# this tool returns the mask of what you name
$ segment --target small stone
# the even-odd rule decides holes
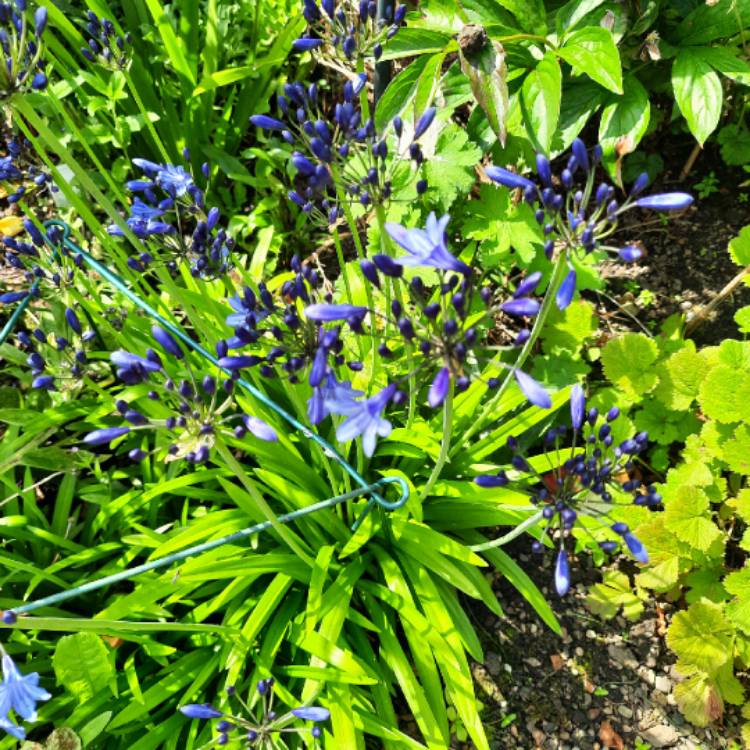
[[[653,748],[665,748],[674,745],[679,739],[679,733],[674,727],[668,724],[657,724],[644,731],[641,732],[642,739],[650,743]]]
[[[529,657],[531,658],[524,659],[525,664],[533,668],[538,668],[542,666],[542,662],[538,659],[534,657]]]
[[[625,705],[620,705],[617,710],[622,717],[626,719],[632,718],[633,714],[633,710],[629,707]]]
[[[638,662],[633,652],[626,648],[618,645],[611,644],[608,648],[608,654],[610,658],[616,665],[620,665],[630,669],[636,669],[638,666]]]
[[[585,634],[586,638],[589,639],[593,640],[597,638],[597,635],[595,631],[591,629],[586,629]]]
[[[581,657],[585,656],[584,655],[584,650],[580,646],[575,648],[575,652],[576,656]]]
[[[660,675],[655,677],[654,685],[657,691],[662,693],[669,694],[671,691],[672,684],[669,678],[662,675]]]

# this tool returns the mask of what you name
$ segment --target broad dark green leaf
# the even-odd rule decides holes
[[[565,44],[556,51],[560,57],[571,64],[575,73],[588,75],[591,79],[617,94],[622,94],[622,69],[619,53],[611,31],[600,26],[590,26],[579,29],[566,38]]]

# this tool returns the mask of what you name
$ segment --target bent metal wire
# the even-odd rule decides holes
[[[284,524],[364,495],[369,495],[368,502],[352,526],[352,532],[357,530],[375,505],[386,511],[392,511],[402,507],[408,501],[410,492],[408,484],[401,477],[389,476],[372,483],[367,482],[343,457],[331,444],[303,424],[245,379],[237,379],[236,383],[316,444],[345,470],[360,487],[344,494],[332,497],[309,506],[205,543],[193,546],[172,554],[34,601],[29,602],[5,612],[2,620],[7,624],[12,624],[18,616],[49,606],[136,576],[146,572],[166,567],[182,560],[249,537],[269,529],[278,523]],[[218,359],[130,290],[123,280],[71,240],[69,227],[64,221],[50,220],[44,223],[46,230],[57,226],[62,232],[62,243],[72,252],[81,256],[84,262],[163,327],[202,357],[218,367]],[[21,301],[0,333],[0,344],[5,340],[19,320],[33,295],[29,295]],[[396,501],[388,501],[379,492],[390,484],[397,485],[401,494]],[[45,236],[54,253],[54,244]]]

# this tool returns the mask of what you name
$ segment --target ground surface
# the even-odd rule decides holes
[[[643,617],[633,623],[620,616],[607,622],[590,614],[584,603],[587,587],[601,578],[587,557],[580,557],[574,569],[574,586],[563,600],[552,589],[552,558],[541,559],[526,553],[523,539],[510,552],[548,596],[564,629],[562,637],[550,631],[514,589],[500,579],[495,586],[506,617],[499,619],[475,606],[473,619],[485,645],[485,663],[473,666],[479,694],[486,705],[487,727],[491,734],[493,750],[645,750],[650,747],[680,750],[718,750],[732,747],[732,741],[739,738],[739,713],[729,706],[722,724],[703,729],[689,726],[675,705],[671,690],[680,677],[673,667],[674,657],[665,644],[664,634],[673,610],[669,604],[648,602]]]

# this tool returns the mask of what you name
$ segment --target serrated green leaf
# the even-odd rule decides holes
[[[612,619],[622,607],[624,617],[632,620],[637,619],[644,611],[643,597],[639,597],[632,587],[628,578],[624,573],[617,571],[605,571],[602,582],[592,585],[586,598],[586,605],[593,613],[606,619]]]
[[[505,270],[518,261],[512,251],[516,251],[522,265],[527,265],[533,261],[543,241],[543,236],[539,226],[535,220],[531,207],[524,203],[513,205],[508,190],[499,190],[494,185],[481,184],[479,199],[470,201],[466,206],[467,217],[463,225],[463,232],[468,238],[480,241],[479,255],[483,268]]]
[[[747,376],[747,372],[732,366],[721,364],[710,371],[704,380],[699,391],[699,402],[705,415],[710,418],[720,423],[729,423],[741,421],[750,421],[750,380]]]
[[[667,643],[679,658],[679,671],[683,674],[688,675],[694,672],[704,672],[709,675],[715,675],[722,666],[732,659],[732,643],[734,636],[734,628],[725,617],[721,605],[704,600],[693,604],[686,610],[677,613],[673,619],[666,636]]]
[[[658,379],[653,367],[658,355],[657,347],[653,340],[643,334],[637,333],[627,333],[612,340],[602,349],[601,358],[605,374],[612,383],[620,387],[632,396],[638,396],[649,392],[657,385]]]
[[[715,683],[708,675],[702,672],[698,672],[675,686],[674,693],[675,699],[681,711],[689,721],[697,726],[705,726],[711,722],[720,719],[724,711],[723,701]]]
[[[80,704],[92,699],[109,686],[114,676],[114,670],[107,649],[99,636],[92,633],[76,633],[77,634],[62,637],[56,646],[52,661],[57,681],[72,693]]]
[[[732,438],[725,442],[723,446],[723,453],[722,457],[732,471],[746,476],[750,476],[750,428],[744,424],[737,427]]]
[[[671,531],[682,541],[699,550],[705,552],[716,542],[722,538],[721,533],[711,519],[709,497],[701,488],[687,484],[679,486],[676,491],[665,497],[665,527]]]
[[[743,267],[750,266],[750,225],[742,228],[738,236],[730,240],[728,248],[732,260],[738,265]]]
[[[687,122],[691,133],[701,145],[717,127],[721,114],[723,99],[723,93],[719,76],[701,56],[690,48],[684,48],[678,54],[672,67],[672,83],[676,102]]]
[[[481,157],[481,150],[468,139],[467,133],[456,124],[450,124],[443,129],[438,137],[434,152],[427,160],[424,168],[430,194],[437,199],[445,211],[459,195],[467,193],[475,183],[475,175],[474,168]]]
[[[541,335],[543,351],[553,354],[564,352],[570,353],[577,360],[580,356],[580,351],[584,343],[595,334],[598,328],[598,320],[591,303],[581,299],[573,302],[561,312],[556,306],[552,308]]]
[[[592,79],[607,89],[617,94],[622,94],[622,70],[619,53],[611,31],[601,26],[587,26],[576,31],[566,38],[564,45],[557,50],[559,56],[572,65],[574,73],[587,75]]]
[[[726,607],[726,616],[734,625],[750,635],[750,567],[746,567],[741,570],[730,573],[725,577],[723,582],[727,591],[735,597]]]
[[[684,543],[679,541],[675,535],[665,527],[664,514],[657,514],[655,517],[637,527],[636,534],[648,551],[649,557],[649,564],[636,575],[636,582],[638,586],[660,592],[666,592],[673,588],[678,582],[680,573],[690,568],[690,548]]]
[[[704,358],[695,351],[695,345],[691,343],[672,355],[663,363],[659,367],[659,383],[654,392],[654,396],[670,409],[681,410],[688,409],[692,403],[697,397],[700,386],[707,373],[709,368]]]
[[[738,326],[740,333],[750,333],[750,305],[738,309],[734,315],[734,319]]]

